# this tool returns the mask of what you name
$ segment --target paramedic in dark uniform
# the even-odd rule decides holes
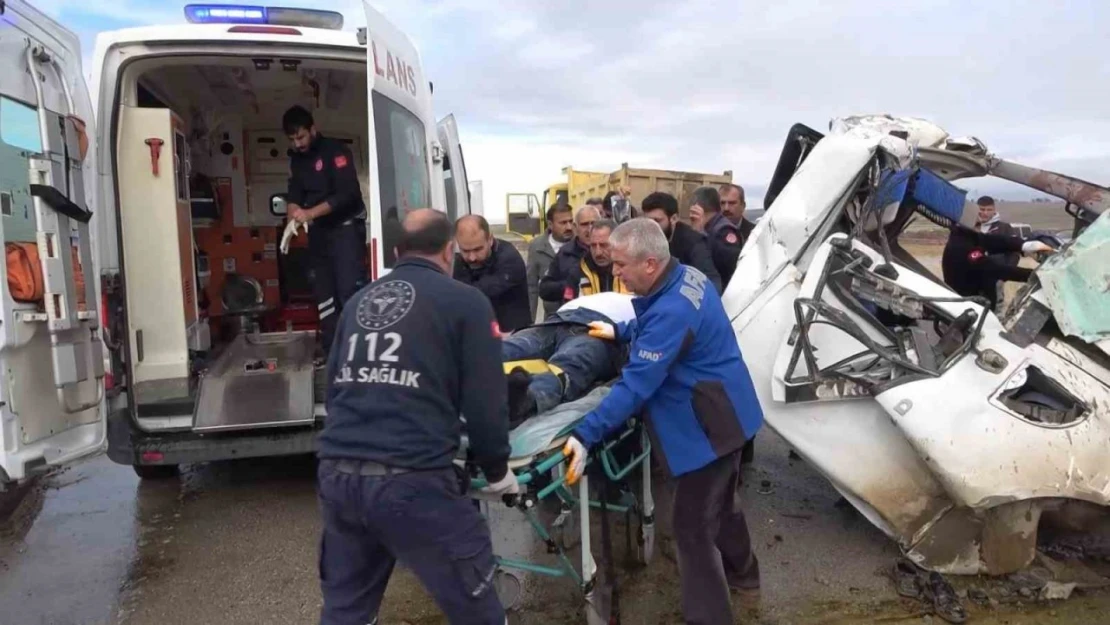
[[[998,306],[998,282],[1003,281],[1026,282],[1033,273],[1033,269],[1009,265],[999,259],[1007,255],[1046,253],[1053,252],[1053,248],[1037,240],[1027,241],[1021,237],[987,233],[958,224],[952,227],[942,255],[942,274],[945,282],[958,294],[965,297],[981,297],[987,300],[989,309],[996,310]]]
[[[727,290],[727,286],[735,270],[743,243],[740,228],[722,213],[720,194],[716,188],[704,186],[695,190],[693,198],[694,204],[690,210],[690,221],[692,226],[706,234],[714,264],[720,276],[723,290]]]
[[[325,137],[317,131],[312,114],[301,106],[293,106],[283,115],[283,128],[292,143],[287,201],[289,219],[310,225],[308,234],[313,282],[317,300],[323,353],[327,354],[334,338],[338,315],[346,301],[365,284],[367,280],[365,207],[351,150],[340,141]]]
[[[520,492],[515,476],[509,469],[507,390],[492,307],[481,291],[452,279],[451,224],[442,212],[422,208],[406,215],[397,252],[399,260],[389,275],[361,289],[341,311],[337,339],[328,357],[327,418],[319,440],[318,490],[324,523],[319,564],[323,601],[321,625],[362,625],[376,623],[382,597],[396,562],[414,572],[452,624],[503,625],[507,619],[493,586],[496,563],[486,522],[466,492],[469,478],[452,463],[459,453],[464,417],[470,456],[490,484],[484,491],[497,496]]]

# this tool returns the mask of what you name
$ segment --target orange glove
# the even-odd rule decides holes
[[[583,474],[588,452],[584,444],[572,436],[567,439],[562,452],[569,458],[566,480],[568,485],[574,485]]]

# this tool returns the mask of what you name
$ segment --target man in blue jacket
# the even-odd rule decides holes
[[[629,361],[609,395],[577,426],[563,451],[570,457],[569,481],[576,481],[584,469],[587,451],[629,419],[643,412],[653,448],[675,479],[673,523],[681,581],[683,615],[688,624],[733,623],[729,590],[753,591],[759,588],[758,562],[752,552],[749,533],[739,499],[741,449],[762,425],[762,409],[718,293],[703,273],[670,259],[667,239],[657,224],[646,218],[636,218],[618,226],[610,236],[614,271],[637,296],[633,301],[637,319],[614,326],[600,322],[591,323],[591,335],[630,343]]]

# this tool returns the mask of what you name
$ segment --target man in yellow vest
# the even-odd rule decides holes
[[[610,292],[628,294],[632,293],[624,285],[619,277],[614,276],[612,270],[612,261],[609,241],[611,232],[616,226],[615,222],[602,218],[594,223],[590,236],[590,252],[579,261],[578,271],[568,281],[564,297],[566,301],[582,296]]]

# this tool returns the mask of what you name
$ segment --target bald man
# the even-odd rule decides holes
[[[501,495],[519,493],[518,481],[506,463],[509,458],[507,388],[491,305],[481,293],[452,279],[451,223],[441,212],[423,209],[406,214],[396,249],[399,260],[390,273],[356,293],[341,314],[336,341],[328,360],[327,416],[319,440],[318,490],[324,525],[318,564],[323,598],[321,625],[363,625],[377,622],[379,606],[396,562],[415,573],[452,624],[505,625],[505,614],[491,582],[497,566],[487,524],[466,494],[470,479],[452,463],[459,452],[464,416],[469,455],[487,480],[486,494]]]
[[[453,273],[456,280],[475,287],[487,296],[494,309],[500,331],[507,333],[528,326],[532,320],[526,265],[520,253],[512,244],[496,239],[491,233],[488,222],[481,215],[467,215],[458,219],[455,226],[457,251]]]

